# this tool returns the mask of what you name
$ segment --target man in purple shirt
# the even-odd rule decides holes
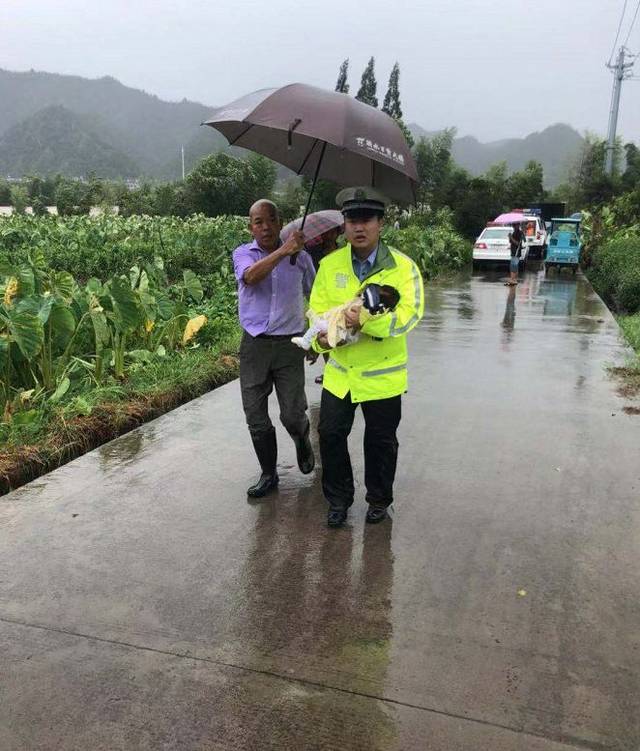
[[[267,200],[259,200],[251,207],[249,226],[254,241],[240,246],[233,253],[234,270],[238,285],[239,315],[243,333],[240,351],[240,381],[243,406],[252,441],[261,467],[260,479],[246,491],[250,497],[263,497],[278,486],[276,433],[268,413],[268,398],[275,386],[282,423],[294,440],[299,468],[305,475],[314,469],[315,460],[309,437],[309,421],[306,413],[307,403],[304,388],[304,351],[292,343],[291,338],[305,331],[304,298],[309,297],[315,274],[311,257],[302,248],[305,241],[301,232],[293,232],[283,244],[280,240],[281,222],[276,204]],[[290,257],[298,252],[295,265],[290,262]]]

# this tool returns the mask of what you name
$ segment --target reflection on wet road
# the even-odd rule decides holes
[[[427,287],[427,313],[411,340],[410,390],[404,401],[396,501],[392,523],[369,528],[364,526],[360,415],[351,441],[358,496],[347,528],[328,532],[318,478],[299,475],[289,438],[280,430],[280,492],[262,503],[248,504],[244,492],[256,469],[234,382],[9,495],[0,506],[0,644],[3,655],[3,701],[0,705],[0,748],[10,751],[27,748],[158,749],[475,749],[538,751],[584,748],[637,749],[640,743],[640,609],[639,418],[627,415],[604,366],[625,358],[615,322],[583,277],[551,276],[532,270],[517,288],[504,287],[498,274],[482,273]],[[308,390],[313,424],[317,424],[319,394],[309,370]]]

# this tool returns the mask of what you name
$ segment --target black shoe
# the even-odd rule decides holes
[[[370,506],[366,514],[366,523],[373,524],[379,523],[388,518],[388,514],[386,508],[382,508]]]
[[[248,496],[254,498],[260,498],[265,496],[277,488],[279,481],[278,473],[272,474],[267,474],[263,473],[257,483],[248,488],[247,493]]]
[[[328,513],[327,521],[327,525],[332,528],[337,528],[342,526],[346,522],[347,516],[347,511],[343,509],[331,509]]]
[[[309,429],[303,438],[294,438],[296,449],[297,462],[300,470],[303,474],[308,474],[312,472],[315,466],[315,458],[309,437]]]

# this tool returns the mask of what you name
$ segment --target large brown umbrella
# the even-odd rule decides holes
[[[262,154],[300,174],[312,176],[313,182],[305,213],[306,217],[315,185],[319,178],[328,179],[346,187],[359,185],[375,187],[391,199],[401,203],[414,202],[417,172],[409,147],[401,130],[395,121],[385,113],[341,93],[327,91],[308,85],[296,83],[277,89],[265,89],[250,94],[214,111],[209,119],[203,123],[220,131],[230,144]]]
[[[368,185],[376,188],[393,200],[402,203],[414,202],[417,171],[409,147],[401,130],[395,121],[385,113],[342,93],[330,92],[308,85],[296,83],[277,89],[265,89],[250,94],[214,111],[205,123],[221,132],[231,144],[262,154],[300,174],[332,180],[342,186]]]

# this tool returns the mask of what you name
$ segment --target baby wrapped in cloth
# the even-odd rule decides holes
[[[360,326],[371,316],[394,310],[400,299],[399,292],[394,287],[387,285],[369,284],[361,290],[357,297],[320,315],[316,315],[310,310],[307,314],[310,319],[310,326],[304,336],[292,338],[292,342],[305,350],[309,350],[315,337],[320,334],[326,334],[330,349],[343,344],[349,344],[357,341],[360,335],[357,331],[353,331],[346,323],[346,314],[348,310],[359,313]]]

